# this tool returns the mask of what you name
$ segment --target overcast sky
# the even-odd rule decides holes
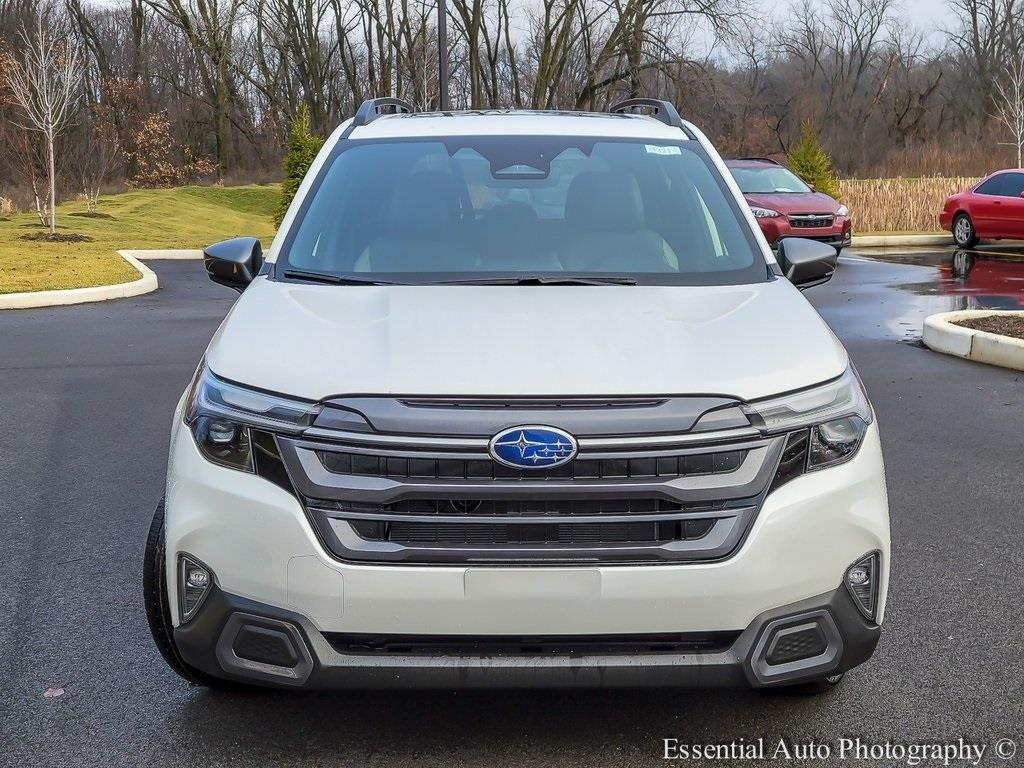
[[[897,0],[897,6],[901,8],[904,16],[923,29],[942,27],[949,16],[948,0]],[[758,0],[758,5],[765,6],[774,6],[780,10],[788,8],[792,5],[793,0]],[[821,0],[815,0],[820,6],[825,3]]]
[[[947,0],[895,0],[896,14],[924,33],[926,43],[942,45],[943,30],[953,25]],[[803,5],[801,0],[755,0],[754,13],[767,20],[771,24],[786,24],[786,10]],[[708,46],[713,46],[713,54],[722,57],[726,62],[730,60],[729,46],[714,45],[714,37],[709,28],[705,28],[691,37],[691,42],[695,47],[693,51],[706,50]],[[828,0],[811,0],[813,4],[824,6]]]
[[[906,15],[914,20],[918,20],[925,25],[941,24],[942,20],[948,15],[948,8],[946,0],[899,0],[898,4],[904,9]],[[790,0],[760,0],[759,5],[775,6],[779,8],[788,8],[791,4]],[[819,4],[824,4],[819,0],[818,0]]]

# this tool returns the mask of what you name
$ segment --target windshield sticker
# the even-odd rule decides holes
[[[650,145],[645,145],[645,149],[648,154],[669,155],[681,155],[681,149],[677,146],[666,146]]]

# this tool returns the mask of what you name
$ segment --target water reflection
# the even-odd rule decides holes
[[[981,249],[898,254],[874,258],[885,261],[911,265],[936,267],[933,279],[899,285],[900,289],[923,295],[944,296],[952,300],[949,309],[1024,309],[1024,249],[1007,249],[1002,247],[997,250]]]

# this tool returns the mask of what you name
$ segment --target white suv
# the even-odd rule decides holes
[[[605,114],[554,112],[418,113],[397,99],[375,99],[331,136],[312,166],[265,258],[256,239],[240,238],[208,247],[204,261],[212,279],[244,291],[218,330],[174,417],[165,500],[157,510],[146,551],[145,592],[152,633],[168,664],[194,684],[252,684],[314,688],[490,686],[797,685],[823,691],[872,655],[885,608],[890,549],[885,479],[875,416],[845,350],[797,289],[828,280],[837,265],[834,248],[810,240],[781,240],[777,261],[715,149],[666,102],[631,99]]]

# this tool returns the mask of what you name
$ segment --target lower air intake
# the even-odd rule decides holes
[[[823,654],[827,648],[827,640],[818,623],[810,623],[778,630],[770,646],[765,660],[771,665],[778,665],[814,657]]]
[[[281,667],[292,668],[298,664],[299,658],[289,637],[284,632],[269,628],[249,625],[241,627],[232,645],[233,652],[242,659]]]

